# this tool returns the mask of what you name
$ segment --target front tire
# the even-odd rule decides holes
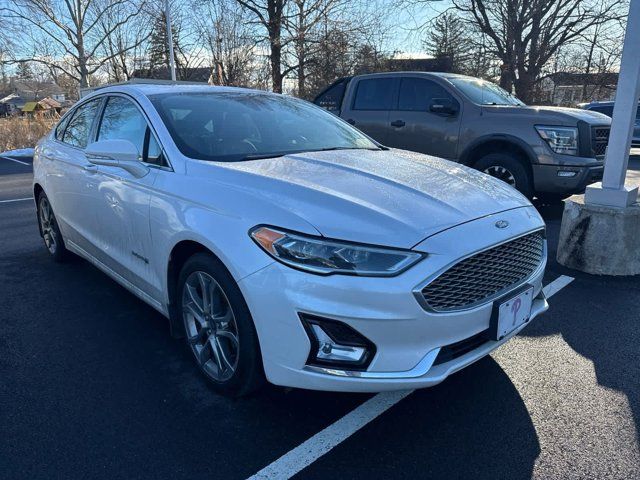
[[[520,191],[524,195],[529,198],[533,197],[532,177],[525,165],[515,157],[501,153],[491,153],[479,159],[473,167],[483,172],[501,180]]]
[[[197,253],[187,260],[180,273],[178,281],[178,312],[183,322],[187,347],[191,351],[200,370],[209,381],[215,391],[225,396],[236,397],[245,395],[254,391],[265,382],[258,339],[250,312],[236,283],[222,264],[212,255],[205,253]]]
[[[38,196],[37,201],[37,213],[40,231],[46,247],[53,260],[57,262],[63,262],[68,259],[69,253],[65,246],[64,241],[50,203],[45,193],[41,192]]]

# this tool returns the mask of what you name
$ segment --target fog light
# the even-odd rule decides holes
[[[576,176],[578,172],[574,171],[565,171],[561,170],[557,172],[557,176],[562,177],[574,177]]]
[[[311,327],[316,338],[319,344],[317,348],[316,358],[320,360],[348,362],[360,362],[366,353],[366,348],[358,346],[352,346],[342,345],[334,342],[322,328],[322,327],[316,324],[312,324]]]
[[[367,368],[375,353],[375,345],[351,327],[342,322],[309,315],[301,314],[300,317],[310,340],[311,347],[307,363],[311,365],[338,367],[346,368],[350,370],[363,370]]]

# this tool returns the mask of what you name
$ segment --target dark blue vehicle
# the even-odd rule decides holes
[[[581,104],[580,103],[579,107],[587,110],[591,110],[599,112],[604,114],[612,118],[613,113],[614,103],[613,101],[602,101],[600,102],[593,102]],[[640,148],[640,105],[639,105],[636,112],[636,117],[634,131],[631,146],[633,148]]]

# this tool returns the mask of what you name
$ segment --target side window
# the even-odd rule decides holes
[[[98,140],[127,140],[133,143],[137,148],[142,156],[144,149],[145,138],[148,126],[145,118],[135,105],[129,100],[123,97],[111,96],[108,99],[100,124],[98,135]]]
[[[143,153],[143,160],[147,163],[159,166],[166,166],[166,162],[164,160],[162,149],[155,137],[147,126],[147,130],[145,135],[148,140],[145,143],[147,146],[146,152]]]
[[[92,125],[101,101],[101,99],[94,99],[78,107],[69,120],[63,134],[62,141],[70,145],[82,148],[86,147],[88,143]]]
[[[65,128],[71,117],[71,115],[67,115],[63,120],[59,122],[55,129],[55,138],[60,141],[63,141],[63,136],[65,129]]]
[[[392,107],[394,78],[377,78],[375,79],[365,79],[358,82],[356,93],[353,105],[353,110],[390,110]]]
[[[591,109],[597,112],[602,113],[611,117],[612,117],[613,113],[613,106],[596,106],[598,107],[594,107]]]
[[[343,98],[348,80],[342,80],[332,86],[319,95],[314,101],[315,104],[333,113],[338,114],[340,111]]]
[[[401,79],[400,90],[398,100],[398,110],[407,111],[428,111],[430,105],[434,99],[440,99],[444,98],[455,101],[451,94],[443,87],[432,81],[421,78],[407,77]]]

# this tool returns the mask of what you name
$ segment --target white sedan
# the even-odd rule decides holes
[[[89,261],[168,318],[173,335],[184,336],[200,370],[220,393],[237,396],[250,392],[266,380],[278,385],[336,391],[378,391],[432,386],[485,355],[515,335],[548,306],[540,286],[546,261],[545,225],[537,212],[523,196],[504,183],[471,169],[441,159],[383,147],[338,118],[304,101],[264,92],[218,87],[135,84],[100,89],[80,101],[37,146],[34,161],[34,187],[40,231],[50,255],[62,261],[71,251]]]

